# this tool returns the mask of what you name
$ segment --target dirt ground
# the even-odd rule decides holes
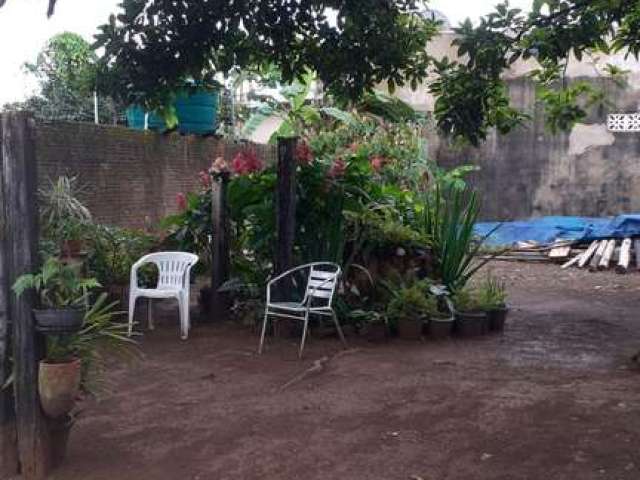
[[[640,476],[640,373],[627,361],[640,347],[640,274],[590,273],[576,270],[562,271],[556,266],[497,262],[492,269],[508,281],[513,309],[504,334],[477,339],[414,343],[396,340],[379,346],[351,337],[349,350],[342,350],[337,339],[311,340],[304,361],[297,360],[295,340],[270,340],[264,356],[256,356],[257,336],[248,330],[227,323],[195,327],[188,342],[179,341],[176,321],[162,326],[141,339],[145,359],[133,365],[117,367],[111,374],[113,393],[99,402],[87,404],[71,435],[67,463],[52,477],[61,480],[250,480],[257,479],[434,480],[637,480]],[[296,381],[296,377],[324,357],[329,358],[318,371]]]

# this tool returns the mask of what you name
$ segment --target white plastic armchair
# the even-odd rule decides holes
[[[139,259],[131,268],[128,321],[128,332],[131,336],[133,329],[133,323],[136,301],[138,297],[145,297],[149,299],[149,328],[153,330],[153,323],[151,315],[151,299],[174,298],[178,301],[180,316],[180,335],[183,340],[187,339],[190,327],[189,310],[190,278],[190,270],[198,261],[198,256],[192,253],[178,252],[158,252],[146,255]],[[138,271],[140,267],[151,262],[156,265],[158,270],[158,282],[155,288],[139,288],[138,283]]]
[[[343,333],[332,305],[334,295],[341,272],[340,266],[334,263],[326,262],[316,262],[298,266],[279,275],[267,283],[266,305],[261,334],[258,353],[261,354],[263,349],[267,324],[269,316],[286,317],[304,322],[302,337],[299,349],[299,356],[302,356],[308,330],[309,317],[313,314],[332,317],[341,340],[346,345]],[[309,270],[304,298],[300,301],[288,301],[274,302],[271,298],[272,288],[280,281],[295,274],[295,273],[305,269]]]

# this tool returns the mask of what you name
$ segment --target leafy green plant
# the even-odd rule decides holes
[[[43,235],[47,239],[60,243],[66,240],[77,240],[83,238],[92,220],[91,213],[79,198],[85,190],[78,185],[77,177],[60,176],[54,181],[50,179],[47,187],[39,189],[40,213]]]
[[[478,289],[478,296],[480,304],[483,310],[494,310],[504,308],[506,304],[507,293],[506,290],[506,286],[504,282],[491,275],[487,275],[486,279],[481,283]]]
[[[392,298],[387,307],[386,313],[391,323],[395,324],[400,320],[404,319],[411,320],[416,320],[438,314],[438,302],[436,298],[428,294],[426,282],[418,282],[408,287],[402,287],[395,289],[390,289]]]
[[[470,312],[483,310],[484,305],[478,290],[465,287],[465,288],[458,290],[455,294],[452,299],[455,309],[460,312]]]
[[[80,277],[77,266],[65,264],[55,257],[50,257],[44,264],[39,272],[20,276],[12,287],[15,294],[19,296],[29,289],[33,289],[38,295],[40,306],[44,308],[61,309],[80,306],[87,297],[89,290],[99,286],[99,282],[93,278],[84,278]]]
[[[139,258],[150,251],[156,242],[154,237],[143,232],[104,225],[95,225],[91,230],[88,256],[86,261],[88,270],[103,286],[128,285],[131,267]],[[140,272],[142,284],[151,283],[153,273],[147,269]]]
[[[479,205],[476,194],[469,187],[459,188],[449,185],[441,186],[436,184],[434,188],[425,194],[425,203],[426,207],[423,211],[418,225],[430,239],[431,246],[435,259],[435,274],[436,280],[441,282],[454,294],[465,286],[469,279],[482,267],[488,262],[490,258],[478,260],[476,256],[486,237],[479,239],[474,236],[474,228],[479,212]]]
[[[102,293],[85,313],[82,327],[79,332],[67,335],[48,335],[46,341],[46,361],[50,363],[64,363],[77,358],[81,360],[81,388],[88,393],[98,393],[104,386],[104,374],[107,368],[107,358],[115,356],[122,358],[131,358],[136,355],[135,347],[137,342],[127,335],[129,324],[113,320],[122,313],[114,310],[118,302],[109,303],[107,293]]]

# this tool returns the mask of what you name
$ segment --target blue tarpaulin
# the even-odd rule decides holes
[[[475,229],[476,234],[483,237],[496,228],[485,243],[491,246],[510,246],[520,241],[534,241],[544,245],[552,243],[557,240],[570,240],[586,242],[598,239],[613,238],[640,237],[640,214],[626,214],[613,217],[602,218],[586,217],[552,216],[507,222],[483,222],[476,224]]]

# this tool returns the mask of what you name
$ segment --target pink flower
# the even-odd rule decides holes
[[[329,170],[327,175],[331,178],[338,178],[344,176],[347,167],[346,163],[343,159],[339,157],[339,158],[335,160],[333,164]]]
[[[314,160],[313,154],[309,146],[306,141],[302,141],[297,144],[295,154],[296,160],[299,165],[309,165]]]
[[[242,150],[232,159],[231,167],[234,173],[239,175],[243,175],[257,172],[263,169],[263,162],[260,160],[255,152],[251,150]]]
[[[358,150],[360,146],[357,142],[356,143],[355,141],[350,144],[349,149],[350,149],[352,153],[357,153]]]
[[[229,165],[223,157],[217,157],[212,164],[209,170],[209,173],[215,176],[218,176],[222,174],[227,173],[230,171]]]
[[[207,189],[211,186],[211,177],[209,173],[209,172],[203,170],[198,173],[198,178],[202,188],[206,190]]]
[[[176,195],[176,202],[180,210],[186,210],[187,208],[187,199],[185,194],[181,192]]]
[[[375,156],[370,159],[370,164],[372,168],[375,172],[380,172],[387,162],[387,158],[380,156]]]

